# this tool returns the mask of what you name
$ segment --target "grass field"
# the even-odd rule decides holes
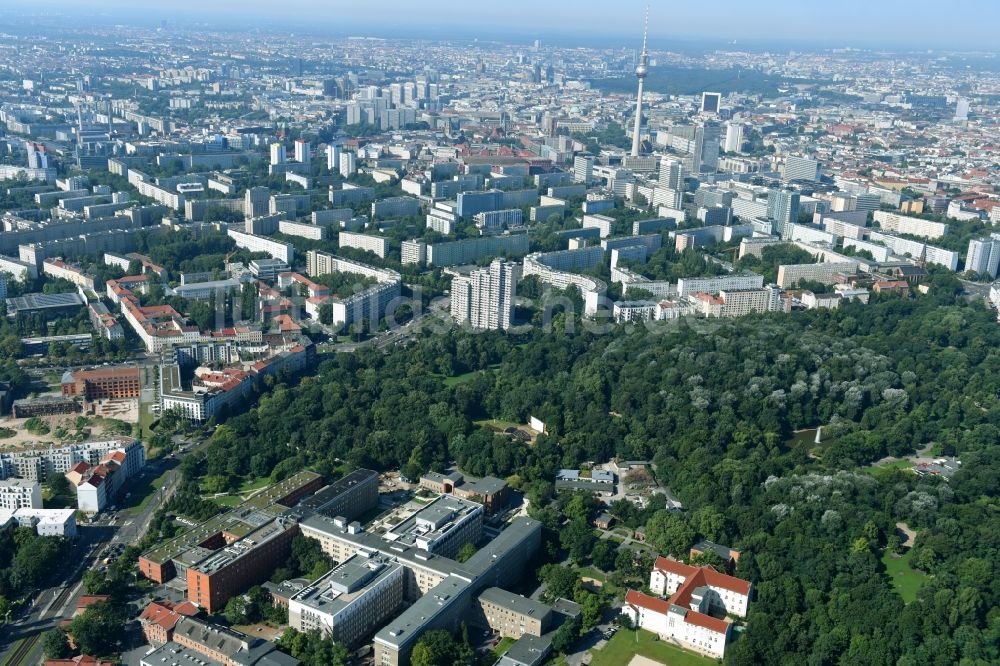
[[[168,474],[169,470],[154,479],[145,479],[135,486],[129,491],[131,496],[124,503],[123,509],[133,512],[141,511],[150,500],[155,492],[164,485],[164,478]]]
[[[892,584],[905,603],[909,603],[915,600],[920,587],[929,579],[928,575],[911,567],[910,562],[913,550],[908,550],[901,556],[896,557],[887,549],[882,558],[882,561],[886,568],[886,573],[890,577]]]
[[[151,407],[153,403],[140,403],[139,411],[140,417],[139,415],[140,437],[149,437],[151,434],[151,429],[153,424],[158,418],[158,416],[152,412]]]
[[[474,424],[478,426],[484,426],[494,428],[501,431],[511,427],[518,428],[524,427],[520,424],[509,421],[497,419],[485,419],[474,421]]]
[[[479,375],[488,372],[493,372],[499,368],[499,364],[489,366],[488,370],[473,371],[448,377],[435,373],[433,376],[441,378],[444,385],[448,387],[452,387],[469,382],[476,378]]]
[[[594,579],[603,583],[607,578],[605,574],[593,567],[582,567],[577,570],[580,576]]]
[[[503,637],[492,651],[492,658],[484,661],[482,663],[488,663],[492,666],[510,647],[515,642],[515,638]]]
[[[634,655],[641,655],[669,666],[706,666],[718,663],[718,661],[680,648],[657,639],[655,635],[645,630],[631,631],[623,629],[617,632],[601,650],[592,650],[591,666],[626,666]]]
[[[877,475],[882,474],[894,469],[901,469],[905,470],[911,468],[913,465],[913,460],[902,459],[882,464],[869,466],[862,469],[863,472],[870,475]]]
[[[272,484],[272,480],[268,477],[262,477],[248,482],[244,482],[239,488],[237,492],[239,494],[244,495],[254,491],[262,489]]]

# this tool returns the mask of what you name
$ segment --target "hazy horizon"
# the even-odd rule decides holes
[[[548,35],[561,41],[599,42],[618,41],[625,47],[639,45],[646,0],[621,0],[613,5],[556,0],[543,3],[514,0],[485,6],[465,0],[429,0],[419,3],[373,0],[362,3],[334,3],[317,0],[285,0],[281,3],[232,0],[172,0],[167,5],[139,6],[128,0],[53,0],[42,5],[28,0],[8,0],[2,11],[20,11],[54,20],[58,15],[91,16],[96,23],[128,23],[149,25],[165,20],[171,25],[182,27],[198,23],[222,29],[252,25],[275,30],[300,30],[311,34],[356,32],[374,36],[407,36],[433,38],[518,38],[530,40]],[[1000,43],[994,27],[1000,18],[1000,4],[984,6],[975,0],[953,0],[947,8],[956,21],[933,20],[931,13],[939,6],[927,2],[840,0],[833,11],[797,0],[772,0],[752,6],[733,0],[720,0],[708,6],[650,1],[650,37],[654,47],[669,48],[668,41],[730,43],[749,45],[782,44],[801,47],[863,46],[910,50],[940,49],[974,51],[993,51]],[[977,17],[973,23],[957,20],[970,15]]]

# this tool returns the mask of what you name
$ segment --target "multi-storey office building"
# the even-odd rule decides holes
[[[289,626],[301,632],[319,630],[337,642],[351,647],[396,612],[402,604],[405,574],[404,567],[385,555],[360,553],[351,557],[288,599]]]

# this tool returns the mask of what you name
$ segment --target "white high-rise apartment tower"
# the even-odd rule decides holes
[[[354,174],[356,170],[356,154],[352,152],[342,152],[339,159],[340,175],[345,177]]]
[[[588,185],[592,182],[593,178],[594,157],[587,155],[578,155],[574,157],[573,172],[573,178],[574,182]]]
[[[311,160],[311,147],[309,142],[299,138],[295,143],[294,148],[295,160],[300,163],[309,163]]]
[[[460,323],[467,321],[475,329],[508,330],[512,325],[516,286],[517,264],[496,259],[488,267],[474,270],[466,276],[453,277],[451,288],[451,315]]]
[[[683,166],[681,162],[663,156],[660,161],[658,185],[662,188],[670,189],[676,191],[683,191],[685,188],[685,178]]]
[[[742,124],[734,122],[728,122],[726,130],[725,145],[724,149],[728,153],[740,152],[743,141],[744,127]]]
[[[283,144],[276,142],[271,144],[270,149],[270,162],[272,165],[283,164],[286,160],[286,152]]]
[[[339,173],[339,164],[341,153],[340,146],[331,144],[326,147],[327,167],[331,173]]]

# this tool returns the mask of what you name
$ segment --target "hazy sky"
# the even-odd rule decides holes
[[[460,37],[505,33],[532,38],[546,34],[621,35],[641,33],[642,15],[648,0],[167,0],[160,2],[120,0],[2,0],[5,8],[24,7],[36,13],[51,8],[74,13],[110,13],[124,20],[163,18],[178,24],[189,21],[213,22],[223,16],[230,25],[235,21],[268,24],[275,28],[298,25],[372,34],[412,29],[414,36],[433,31],[435,38],[450,27]],[[720,41],[814,41],[823,45],[881,44],[918,48],[949,46],[984,52],[1000,48],[1000,3],[995,0],[833,0],[710,0],[704,3],[687,0],[651,0],[650,36],[661,38],[710,38]]]

